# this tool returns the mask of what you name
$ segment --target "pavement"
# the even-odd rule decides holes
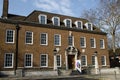
[[[98,74],[100,75],[79,75],[65,76],[36,76],[22,77],[0,77],[0,80],[120,80],[120,74],[115,75],[113,74],[106,74],[102,75]]]

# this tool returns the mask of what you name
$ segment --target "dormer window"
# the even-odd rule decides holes
[[[53,25],[58,26],[60,26],[60,18],[58,17],[53,17],[52,19]]]
[[[39,17],[39,23],[42,24],[47,24],[47,16],[43,14],[40,14]]]
[[[76,21],[75,24],[78,29],[83,29],[82,22],[83,21]]]
[[[65,19],[64,22],[66,27],[71,28],[72,28],[72,23],[71,19]]]
[[[93,28],[92,23],[87,23],[87,29],[91,31],[93,30]]]

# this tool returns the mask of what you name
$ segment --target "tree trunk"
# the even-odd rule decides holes
[[[115,53],[115,34],[112,34],[112,45],[113,53]]]

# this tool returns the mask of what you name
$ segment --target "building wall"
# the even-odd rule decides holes
[[[55,48],[59,48],[60,50],[58,54],[61,54],[62,60],[62,68],[65,64],[65,51],[68,46],[68,38],[70,31],[68,30],[53,29],[49,28],[45,28],[40,25],[40,27],[24,25],[19,25],[20,27],[19,33],[18,50],[18,68],[24,68],[24,59],[25,53],[32,53],[33,55],[33,67],[31,68],[41,68],[40,65],[40,54],[48,54],[48,68],[52,69],[54,64],[54,60],[53,51]],[[88,65],[92,64],[91,61],[91,57],[96,50],[98,53],[98,57],[99,65],[101,65],[101,55],[105,55],[106,57],[107,63],[107,67],[109,67],[109,63],[107,45],[107,39],[106,35],[102,35],[98,34],[88,33],[73,31],[71,31],[73,36],[74,36],[74,46],[80,51],[80,55],[79,58],[82,55],[87,55],[87,63]],[[0,70],[11,70],[9,69],[5,69],[4,66],[4,53],[13,52],[15,55],[15,43],[13,44],[9,44],[5,43],[6,28],[7,29],[11,29],[16,30],[15,25],[6,23],[0,23],[0,50],[1,48],[0,53]],[[32,31],[33,33],[33,44],[31,45],[25,44],[25,32],[28,31]],[[40,33],[48,33],[48,45],[46,46],[40,45]],[[61,36],[61,46],[54,46],[54,34],[60,34]],[[80,37],[86,37],[86,48],[82,48],[80,46]],[[96,48],[91,48],[90,45],[90,38],[95,38],[96,40]],[[105,43],[105,49],[100,49],[100,39],[104,39]],[[85,51],[83,54],[82,50],[84,49]]]

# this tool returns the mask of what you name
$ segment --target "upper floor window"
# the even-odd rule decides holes
[[[6,43],[14,43],[15,30],[6,30]]]
[[[29,53],[25,54],[25,64],[24,62],[25,66],[26,67],[32,67],[33,66],[32,62],[33,64],[33,54],[27,54]]]
[[[65,19],[64,22],[66,27],[71,28],[72,27],[72,23],[71,19]]]
[[[48,55],[46,54],[41,54],[40,57],[40,66],[43,67],[47,67],[48,65]]]
[[[54,45],[57,46],[61,46],[61,35],[57,34],[55,34],[54,37]]]
[[[40,14],[39,16],[39,20],[40,24],[47,24],[47,16],[43,14]]]
[[[33,44],[33,32],[29,31],[26,31],[26,36],[25,43],[28,44]]]
[[[61,55],[56,55],[57,65],[57,67],[61,67]]]
[[[104,39],[101,39],[100,42],[100,48],[103,49],[105,48]]]
[[[58,17],[54,17],[52,18],[53,24],[53,25],[58,26],[60,26],[60,18]]]
[[[106,56],[101,56],[101,62],[102,66],[106,66]]]
[[[13,63],[14,59],[13,61],[14,57],[14,54],[12,53],[5,53],[4,62],[4,67],[7,68],[13,68]]]
[[[90,40],[91,48],[96,48],[96,43],[95,38],[91,38]]]
[[[93,30],[93,26],[92,23],[87,23],[87,29],[91,31]]]
[[[87,66],[87,56],[86,55],[82,55],[81,58],[81,65],[83,66]]]
[[[83,29],[82,22],[83,21],[76,21],[75,23],[77,28],[79,29]]]
[[[70,46],[74,46],[74,37],[73,36],[69,36],[68,39],[68,45]]]
[[[48,37],[47,33],[41,33],[40,36],[40,44],[43,45],[48,45]]]
[[[83,48],[87,47],[86,46],[86,38],[85,37],[81,37],[80,40],[80,46]]]

